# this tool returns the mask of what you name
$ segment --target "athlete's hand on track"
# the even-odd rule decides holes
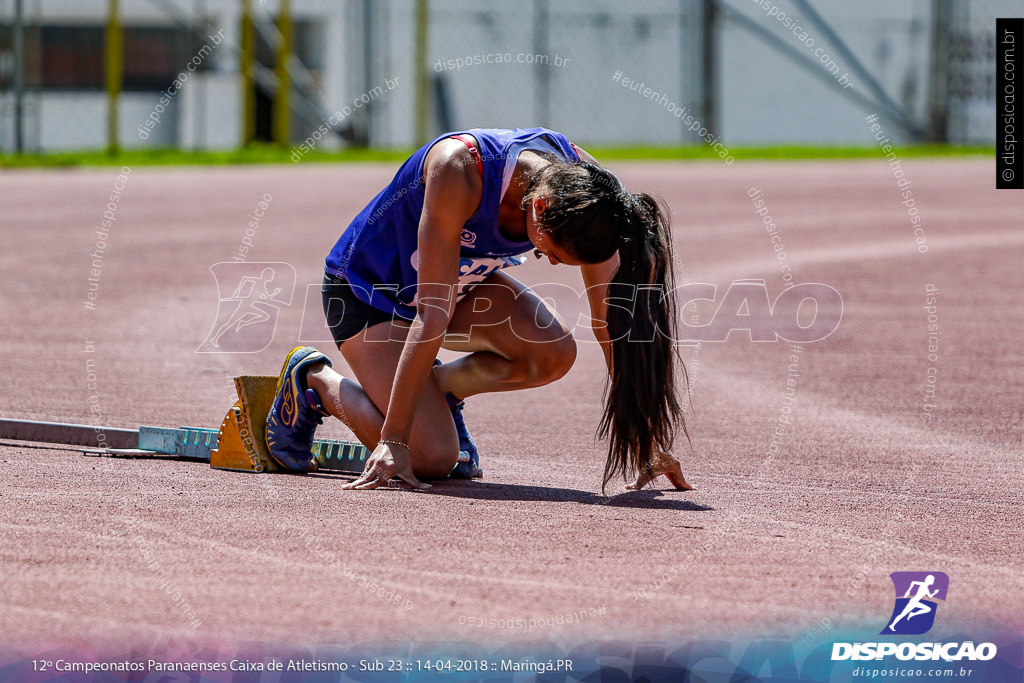
[[[363,473],[355,480],[342,486],[343,489],[371,489],[386,485],[391,478],[398,477],[415,489],[424,490],[432,487],[419,481],[413,473],[411,463],[411,455],[407,449],[399,445],[380,443],[368,457]]]
[[[677,490],[693,490],[693,487],[686,482],[682,474],[680,462],[672,454],[664,452],[653,458],[648,469],[640,473],[636,481],[625,487],[629,489],[641,489],[660,475],[664,474]]]

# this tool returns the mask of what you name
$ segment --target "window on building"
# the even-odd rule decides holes
[[[101,90],[105,88],[105,27],[101,25],[44,25],[25,26],[26,84],[29,88],[47,90]],[[122,87],[126,91],[158,91],[167,88],[205,43],[203,33],[176,27],[125,26],[123,30],[124,73]],[[0,24],[0,87],[9,88],[13,79],[13,26]],[[212,68],[208,58],[196,67],[197,72]]]

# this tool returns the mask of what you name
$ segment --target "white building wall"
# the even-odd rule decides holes
[[[428,69],[432,77],[445,79],[451,105],[451,127],[549,125],[587,144],[682,144],[696,141],[673,112],[683,109],[699,118],[699,0],[648,0],[626,4],[618,0],[551,0],[547,53],[568,62],[548,68],[551,98],[545,107],[538,100],[538,66],[518,63],[479,64],[449,69],[445,61],[497,54],[532,54],[536,51],[535,2],[487,2],[483,0],[432,0]],[[727,18],[719,23],[718,131],[727,144],[869,144],[874,140],[863,118],[877,108],[847,99]],[[294,20],[316,22],[321,28],[316,49],[323,55],[318,108],[323,118],[343,109],[368,89],[397,78],[399,85],[341,123],[362,125],[369,114],[370,144],[391,147],[415,145],[414,0],[373,0],[374,32],[369,85],[362,50],[364,0],[292,0]],[[149,94],[129,93],[122,95],[122,143],[128,146],[236,147],[241,137],[240,88],[237,71],[240,16],[239,0],[135,0],[121,3],[124,24],[172,25],[202,12],[227,39],[209,58],[216,70],[195,76],[177,97],[157,133],[142,141],[134,131],[153,105]],[[922,121],[925,113],[931,0],[813,1],[814,5],[896,102]],[[103,147],[106,124],[102,93],[46,93],[31,112],[40,119],[26,124],[39,135],[42,149]],[[25,0],[29,20],[42,16],[48,21],[102,23],[107,0]],[[761,6],[762,0],[722,0],[723,8],[746,15],[809,58],[815,55]],[[873,97],[847,60],[808,20],[799,17],[816,46],[824,48],[861,94]],[[0,93],[0,143],[10,149],[10,93]],[[611,80],[616,72],[666,97],[655,102]],[[254,10],[264,19],[277,12],[277,0],[253,0]],[[317,125],[306,113],[294,116],[297,139]],[[0,0],[0,22],[12,16],[14,0]],[[776,0],[781,11],[800,17],[792,0]],[[897,124],[882,121],[895,140],[904,139]],[[435,116],[429,134],[442,132]],[[325,139],[318,145],[327,149],[337,143]]]
[[[795,66],[792,61],[731,21],[724,21],[720,35],[720,120],[723,137],[731,144],[869,144],[875,140],[864,120],[870,107],[852,102],[828,83]],[[927,0],[861,0],[857,3],[813,2],[815,8],[897,103],[909,110],[920,121],[925,110],[931,3]],[[752,0],[730,0],[725,4],[765,26],[804,56],[814,58],[813,49],[822,48],[839,66],[839,77],[848,73],[853,85],[848,89],[873,98],[864,80],[857,75],[851,65],[813,24],[800,16],[791,0],[779,0],[775,4],[790,16],[796,16],[815,44],[809,49],[775,17],[768,17],[765,9]],[[883,122],[894,139],[904,138],[896,124]]]

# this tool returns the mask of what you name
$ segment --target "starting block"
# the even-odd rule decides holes
[[[241,376],[234,379],[238,398],[223,420],[219,430],[217,447],[210,451],[210,463],[212,468],[237,471],[275,472],[281,469],[270,456],[265,440],[267,416],[274,400],[277,378],[270,376]]]
[[[212,468],[235,471],[266,472],[279,472],[283,469],[271,458],[266,443],[266,419],[274,400],[278,378],[274,376],[241,376],[234,379],[239,399],[229,410],[221,425],[215,447],[210,450],[210,463]],[[360,443],[330,440],[314,440],[312,451],[319,470],[361,473],[370,452]]]
[[[84,455],[98,457],[171,459],[210,463],[212,467],[224,470],[255,472],[278,472],[283,471],[269,455],[265,440],[266,419],[275,396],[277,376],[243,376],[235,378],[238,399],[227,413],[219,430],[190,426],[175,428],[143,426],[138,429],[115,428],[90,425],[0,418],[0,439],[62,444],[78,446]],[[362,472],[370,452],[359,442],[319,439],[313,441],[312,450],[318,471],[358,474]]]

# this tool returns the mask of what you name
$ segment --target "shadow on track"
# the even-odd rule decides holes
[[[431,480],[432,489],[418,493],[425,495],[441,495],[455,498],[484,500],[519,501],[572,502],[587,505],[597,505],[628,508],[659,509],[698,512],[710,511],[716,508],[675,497],[688,492],[674,490],[644,489],[637,491],[629,490],[608,496],[593,492],[566,488],[494,483],[477,480]],[[302,476],[350,481],[353,474],[326,471],[320,471]],[[384,489],[393,491],[407,490],[408,486],[395,479]]]
[[[612,507],[677,510],[699,512],[712,510],[713,508],[676,497],[674,491],[650,490],[628,491],[609,496],[605,496],[594,492],[563,488],[481,482],[450,482],[442,481],[434,483],[430,493],[458,498],[468,498],[486,500],[572,502],[589,505],[604,505]]]

